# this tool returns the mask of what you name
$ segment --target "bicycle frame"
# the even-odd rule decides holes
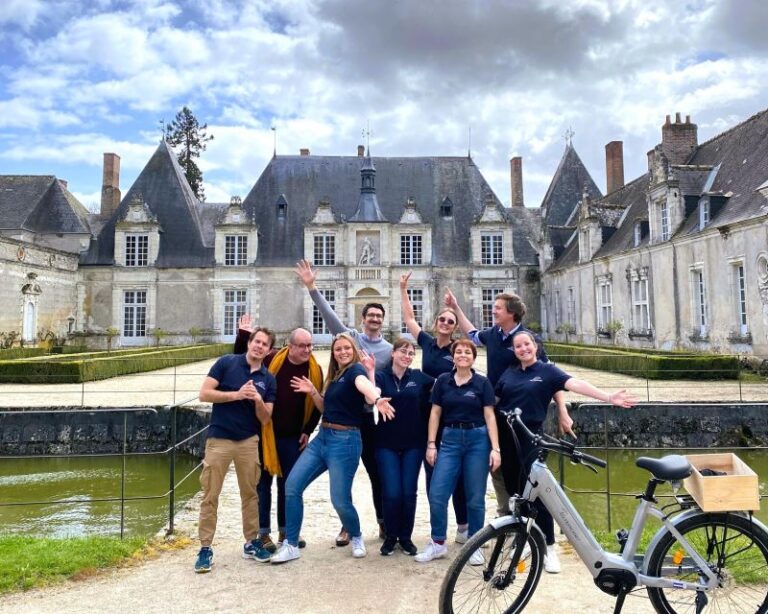
[[[621,555],[606,552],[599,544],[545,463],[538,459],[532,464],[522,497],[514,497],[514,505],[509,506],[513,514],[495,519],[491,523],[496,529],[517,522],[523,522],[518,511],[520,502],[540,499],[567,537],[569,541],[594,578],[606,569],[627,571],[634,575],[638,586],[644,586],[705,591],[718,587],[718,578],[705,561],[676,528],[676,524],[688,517],[702,512],[696,508],[670,519],[653,502],[641,498],[635,514],[626,544]],[[650,552],[667,529],[673,534],[705,579],[695,583],[654,576],[646,575],[647,563],[645,555],[640,570],[635,562],[636,551],[648,516],[656,517],[662,524],[646,552]]]

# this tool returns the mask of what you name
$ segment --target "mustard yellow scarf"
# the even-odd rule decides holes
[[[273,424],[271,420],[262,426],[262,436],[263,468],[273,476],[282,477],[282,472],[278,457]],[[309,379],[319,391],[322,386],[322,370],[313,355],[309,356]],[[269,372],[276,376],[287,358],[288,347],[283,347],[273,358],[268,368]],[[306,394],[302,427],[306,425],[309,421],[315,406],[310,395]]]

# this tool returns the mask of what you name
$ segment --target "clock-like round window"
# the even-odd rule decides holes
[[[760,253],[757,258],[757,272],[760,283],[764,284],[768,284],[768,254],[764,253]]]

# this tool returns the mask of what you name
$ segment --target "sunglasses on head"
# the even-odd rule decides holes
[[[456,321],[452,319],[442,316],[441,316],[437,318],[438,322],[441,323],[451,325],[455,325]]]

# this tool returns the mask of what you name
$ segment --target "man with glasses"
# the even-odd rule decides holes
[[[379,303],[367,303],[362,310],[362,332],[350,327],[345,326],[316,287],[316,273],[308,261],[302,260],[297,263],[295,271],[300,280],[306,287],[313,302],[318,309],[327,327],[333,335],[345,332],[352,336],[361,350],[375,357],[377,372],[390,364],[393,345],[381,336],[386,309]],[[383,540],[386,536],[383,520],[383,512],[381,483],[375,458],[373,418],[371,414],[365,421],[361,432],[363,448],[361,458],[371,481],[374,504],[379,525],[379,537]],[[346,546],[349,542],[349,534],[343,527],[336,539],[337,546]]]
[[[262,428],[262,454],[263,470],[257,489],[259,500],[259,539],[267,551],[274,553],[285,537],[286,516],[285,503],[285,481],[319,421],[321,415],[309,395],[295,391],[291,386],[292,378],[308,377],[318,390],[322,388],[323,372],[312,353],[313,346],[311,333],[303,328],[297,328],[290,333],[286,347],[271,353],[263,362],[276,379],[277,391],[272,420]],[[243,340],[247,338],[252,325],[250,315],[246,314],[240,318],[238,336],[235,343],[234,353],[243,353]],[[277,547],[271,538],[272,483],[277,476],[277,519],[279,535]],[[303,548],[307,543],[301,538],[298,547]]]

